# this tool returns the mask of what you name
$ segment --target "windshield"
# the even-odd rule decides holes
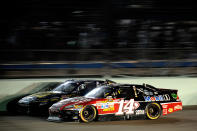
[[[77,88],[77,84],[75,83],[67,82],[65,83],[64,83],[55,88],[53,91],[57,91],[66,92],[70,92],[74,90],[75,88],[76,86]]]
[[[98,87],[94,89],[85,95],[85,97],[92,98],[106,98],[104,97],[108,96],[112,94],[112,89],[108,87]]]
[[[40,86],[43,87],[37,92],[42,92],[51,91],[63,83],[57,82],[51,82],[44,87]]]

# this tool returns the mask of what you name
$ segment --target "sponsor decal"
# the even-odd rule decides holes
[[[103,101],[100,101],[100,103],[107,103],[109,101],[107,100]]]
[[[168,94],[164,94],[166,95],[163,95],[164,100],[166,101],[170,101],[170,96]]]
[[[99,103],[101,104],[96,104],[98,105],[97,108],[99,109],[103,109],[103,111],[114,111],[115,109],[114,108],[114,104],[112,103]]]
[[[156,101],[160,101],[159,96],[155,96]]]
[[[168,108],[168,105],[162,105],[162,108]]]
[[[168,111],[168,112],[172,113],[170,112],[173,112],[173,108],[169,108]]]
[[[104,111],[114,111],[114,106],[110,106],[112,107],[109,107],[105,109],[102,110]]]
[[[145,101],[151,101],[151,100],[150,96],[146,96],[144,97]]]
[[[108,99],[108,102],[113,102],[113,99]]]
[[[96,104],[98,109],[105,109],[112,108],[113,107],[114,109],[114,103],[100,103]]]
[[[103,104],[99,103],[96,103],[96,106],[101,106]]]
[[[105,101],[109,102],[113,102],[113,100],[112,96],[107,96],[107,100]]]
[[[117,99],[113,100],[113,102],[117,102],[122,101],[120,99]]]
[[[144,112],[146,111],[142,110],[136,110],[135,113],[136,115],[140,115],[145,114]]]
[[[177,111],[182,110],[182,102],[171,102],[173,103],[168,103],[162,104],[163,110],[163,115],[166,115],[173,112]]]
[[[154,101],[170,101],[170,96],[167,94],[163,95],[153,96],[144,96],[145,101],[149,101],[147,102]]]
[[[159,101],[164,101],[163,96],[161,95],[159,95]]]
[[[102,109],[100,108],[102,107],[97,105],[97,109]]]
[[[167,109],[163,109],[163,114],[166,115],[167,113]]]
[[[101,109],[104,109],[109,108],[109,105],[107,104],[103,104],[101,107]]]
[[[174,110],[182,110],[182,106],[180,105],[176,105],[175,107],[174,105]]]
[[[170,95],[175,99],[177,99],[177,94],[173,93]]]
[[[151,97],[151,101],[155,101],[157,99],[155,97]]]
[[[82,105],[74,105],[74,108],[76,109],[80,109],[84,106]]]

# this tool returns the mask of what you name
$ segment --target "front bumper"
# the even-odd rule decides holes
[[[49,116],[47,120],[50,121],[61,121],[74,120],[78,120],[79,118],[79,111],[77,110],[65,110],[59,111],[61,110],[51,111],[49,108]]]
[[[29,104],[23,103],[18,103],[17,110],[19,112],[23,114],[48,114],[48,108],[51,106],[47,104],[45,105],[40,106],[40,103],[27,103]]]

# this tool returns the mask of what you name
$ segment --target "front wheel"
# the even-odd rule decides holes
[[[161,106],[157,103],[151,103],[147,105],[145,110],[146,112],[146,117],[149,119],[153,120],[158,119],[161,115]]]
[[[80,117],[83,122],[90,122],[95,120],[97,115],[97,111],[95,107],[91,105],[88,105],[86,106],[82,109],[80,113]]]

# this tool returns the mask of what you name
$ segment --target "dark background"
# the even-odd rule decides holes
[[[192,0],[136,0],[24,0],[16,1],[8,0],[7,3],[1,4],[2,7],[0,23],[0,49],[4,51],[8,51],[8,58],[10,54],[10,50],[14,51],[15,50],[20,51],[23,49],[39,50],[56,49],[66,50],[67,49],[100,49],[141,48],[146,48],[147,51],[151,48],[157,48],[161,49],[165,48],[184,49],[192,49],[195,53],[197,49],[196,40],[197,42],[197,26],[195,5]],[[6,60],[7,53],[0,54],[4,56],[2,60]],[[193,51],[191,53],[192,56]]]
[[[17,1],[7,0],[6,3],[1,3],[0,24],[0,61],[2,64],[11,63],[19,63],[49,61],[57,62],[62,61],[66,62],[71,61],[101,61],[106,62],[136,60],[134,61],[153,60],[157,60],[174,61],[178,60],[182,62],[186,60],[196,60],[197,56],[197,21],[196,6],[192,0],[23,0]]]

